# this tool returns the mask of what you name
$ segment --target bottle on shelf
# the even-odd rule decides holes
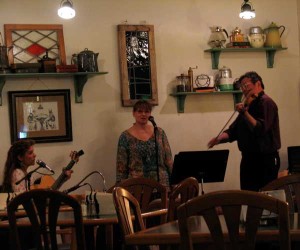
[[[193,69],[197,69],[198,67],[197,65],[195,68],[189,67],[188,72],[189,81],[190,91],[193,92],[194,90],[194,84],[193,73]]]

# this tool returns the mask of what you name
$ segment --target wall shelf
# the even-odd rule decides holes
[[[78,72],[74,73],[10,73],[0,74],[0,107],[2,104],[2,91],[7,79],[24,78],[49,78],[53,77],[58,78],[69,77],[73,77],[74,81],[75,95],[75,102],[77,103],[81,103],[83,102],[82,95],[83,89],[89,77],[91,77],[97,75],[107,74],[109,72]]]
[[[239,102],[240,102],[242,96],[242,92],[239,90],[234,90],[230,91],[224,91],[206,92],[180,92],[169,94],[172,96],[176,98],[177,98],[177,112],[180,113],[184,113],[184,109],[186,96],[191,95],[214,95],[227,94],[231,94],[233,95],[234,105]]]
[[[266,52],[267,68],[273,68],[275,53],[278,51],[282,50],[286,50],[288,48],[278,47],[280,48],[264,47],[262,48],[216,48],[204,50],[206,52],[210,52],[211,54],[212,65],[212,69],[218,69],[219,61],[220,54],[223,52]]]

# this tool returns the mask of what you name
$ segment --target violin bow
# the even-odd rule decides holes
[[[230,117],[222,128],[218,134],[215,138],[215,140],[217,140],[227,126],[236,113],[237,111],[238,110],[234,110],[234,111]],[[243,96],[241,100],[242,103],[245,99],[245,96]],[[209,150],[211,147],[208,147]]]

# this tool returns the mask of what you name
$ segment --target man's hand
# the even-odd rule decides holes
[[[215,137],[211,139],[208,143],[208,145],[207,143],[208,148],[213,148],[215,145],[219,144],[220,140],[219,141],[219,137]]]

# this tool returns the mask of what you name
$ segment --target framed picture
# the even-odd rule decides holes
[[[60,89],[58,90],[45,90],[23,91],[8,91],[11,135],[11,141],[13,142],[25,138],[33,139],[38,143],[72,141],[72,126],[71,117],[70,94],[70,89]]]
[[[146,99],[153,105],[158,105],[157,83],[155,50],[154,35],[154,25],[118,25],[119,58],[120,62],[121,82],[122,102],[123,106],[133,106],[138,99]]]
[[[58,24],[50,25],[52,24],[4,24],[4,28],[5,38],[6,45],[9,49],[8,57],[9,61],[9,65],[19,63],[36,63],[43,58],[48,57],[51,59],[55,59],[57,64],[66,65],[66,58],[64,41],[63,30],[63,26]]]

